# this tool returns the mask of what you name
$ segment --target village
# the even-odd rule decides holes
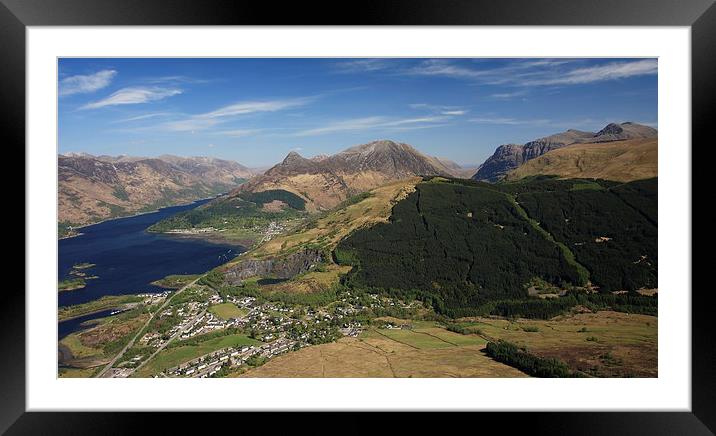
[[[253,345],[240,345],[220,348],[162,370],[152,377],[187,377],[196,378],[219,377],[254,366],[260,365],[279,355],[313,345],[335,341],[341,337],[358,337],[365,328],[361,315],[364,311],[397,308],[408,310],[417,308],[421,303],[415,301],[408,303],[372,294],[357,296],[346,292],[336,301],[323,307],[316,307],[259,300],[251,296],[221,295],[211,287],[196,285],[181,295],[164,304],[171,294],[169,290],[158,294],[140,294],[147,308],[160,307],[150,328],[139,337],[136,343],[108,373],[109,377],[129,377],[164,350],[199,343],[209,338],[240,334],[254,341]],[[232,311],[230,316],[223,315],[218,309],[228,307]]]

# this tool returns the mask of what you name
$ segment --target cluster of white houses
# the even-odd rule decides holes
[[[223,367],[227,365],[232,368],[236,368],[244,365],[247,360],[254,356],[260,356],[268,359],[287,352],[297,345],[296,341],[282,337],[268,344],[265,344],[259,347],[251,345],[245,345],[238,347],[230,347],[215,351],[191,360],[180,365],[166,370],[165,375],[171,377],[180,377],[203,378],[210,377],[214,375]]]
[[[234,318],[228,320],[224,320],[215,316],[209,312],[205,312],[194,320],[189,327],[181,334],[180,339],[188,339],[195,336],[212,332],[212,331],[224,329],[232,327],[240,327],[246,324],[246,320],[242,319]]]
[[[172,293],[168,290],[160,293],[142,293],[137,295],[138,297],[143,298],[143,304],[148,305],[156,304],[165,301],[167,297]]]
[[[413,308],[421,302],[405,302],[375,295],[352,295],[348,292],[332,305],[320,308],[293,305],[281,302],[259,302],[255,297],[241,296],[220,296],[216,291],[199,286],[197,290],[204,294],[196,301],[186,301],[167,307],[157,316],[158,320],[169,324],[159,331],[148,331],[139,340],[139,344],[144,347],[163,348],[172,340],[184,340],[234,327],[265,343],[258,345],[247,345],[225,348],[198,357],[162,372],[161,377],[213,377],[222,369],[238,368],[246,364],[247,359],[254,357],[266,359],[309,345],[332,341],[341,335],[352,337],[360,335],[364,328],[353,316],[369,308],[384,308],[388,307]],[[222,319],[209,311],[210,306],[227,302],[233,303],[238,307],[246,310],[246,314],[234,318]],[[118,372],[115,376],[128,376],[147,356],[147,352],[140,355],[132,356],[115,367]],[[166,291],[160,294],[140,294],[144,299],[144,304],[150,305],[165,301],[171,292]],[[383,328],[411,328],[408,326],[398,326],[388,323]]]

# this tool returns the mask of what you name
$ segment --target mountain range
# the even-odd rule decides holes
[[[332,155],[319,155],[307,159],[293,150],[279,163],[262,173],[231,161],[207,157],[182,157],[165,155],[154,158],[125,156],[94,156],[82,153],[72,153],[58,156],[59,201],[59,227],[83,225],[106,219],[188,202],[228,192],[225,198],[241,197],[251,193],[275,190],[289,191],[305,201],[305,209],[310,212],[330,209],[356,195],[393,181],[418,176],[437,176],[467,178],[471,171],[445,158],[429,156],[404,143],[387,140],[380,140],[354,146]],[[596,133],[572,129],[525,143],[501,145],[472,175],[471,179],[493,182],[505,179],[512,180],[539,174],[624,181],[655,177],[657,172],[658,131],[650,127],[631,122],[611,123]]]
[[[237,195],[243,192],[257,192],[275,189],[282,189],[298,195],[307,201],[307,211],[324,210],[332,208],[352,196],[369,190],[391,181],[416,176],[454,176],[456,164],[425,155],[407,144],[386,140],[380,140],[352,147],[331,156],[320,155],[309,159],[292,152],[280,163],[242,185],[230,195]]]
[[[205,157],[181,157],[165,155],[157,158],[97,156],[73,153],[58,156],[58,222],[64,227],[88,224],[106,219],[189,202],[229,191],[254,174],[252,170],[235,162]]]
[[[572,129],[522,144],[510,144],[500,145],[491,157],[486,160],[472,177],[476,180],[495,182],[501,180],[511,171],[531,160],[557,149],[574,144],[590,144],[619,141],[635,139],[656,138],[658,134],[657,130],[650,127],[631,122],[625,122],[620,124],[610,123],[597,133]]]

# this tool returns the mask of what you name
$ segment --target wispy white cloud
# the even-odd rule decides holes
[[[309,136],[335,132],[360,130],[369,129],[374,127],[385,121],[385,117],[374,116],[372,117],[368,117],[345,120],[333,122],[321,127],[299,131],[294,135],[299,136]]]
[[[544,119],[520,119],[505,117],[477,117],[469,120],[469,121],[480,124],[505,125],[543,125],[550,124],[552,120]]]
[[[75,94],[90,93],[99,90],[108,86],[116,75],[118,71],[112,70],[103,70],[92,74],[86,75],[78,75],[66,77],[59,82],[59,96],[66,96]]]
[[[577,84],[589,83],[609,80],[622,79],[637,76],[657,74],[658,66],[656,59],[645,59],[643,60],[624,62],[615,62],[603,65],[574,69],[556,77],[539,78],[526,81],[526,84],[541,85],[554,85]]]
[[[475,79],[489,75],[488,70],[484,70],[469,68],[462,66],[446,60],[427,60],[416,66],[405,71],[405,74],[429,76],[443,76],[455,78],[470,79]]]
[[[171,76],[151,77],[144,80],[145,83],[158,84],[201,84],[210,83],[212,80],[203,79],[192,77],[180,75],[173,75]]]
[[[339,132],[370,130],[415,129],[420,128],[437,127],[437,123],[446,121],[449,117],[441,116],[433,116],[414,118],[406,118],[398,119],[381,116],[372,116],[331,122],[321,127],[299,131],[295,133],[295,136],[311,136]]]
[[[155,113],[149,113],[135,116],[116,120],[111,123],[121,123],[138,121],[160,117],[164,117],[174,115],[170,112],[159,112]]]
[[[225,106],[209,112],[188,116],[184,118],[163,123],[158,126],[161,130],[178,131],[189,131],[204,130],[210,128],[234,118],[244,115],[266,112],[274,112],[289,109],[306,105],[315,100],[315,97],[303,97],[299,98],[272,100],[239,102]]]
[[[296,99],[241,102],[232,104],[198,116],[206,118],[216,118],[229,117],[248,114],[258,112],[272,112],[300,106],[307,104],[313,98],[298,98]]]
[[[262,131],[262,129],[235,129],[231,130],[224,130],[216,132],[218,134],[237,138],[240,137],[244,137],[253,135]]]
[[[492,85],[531,86],[562,85],[574,85],[621,79],[646,75],[652,75],[657,73],[657,59],[645,59],[622,61],[584,67],[584,60],[574,59],[551,59],[518,61],[496,67],[488,68],[473,67],[465,64],[443,59],[432,59],[423,62],[411,68],[404,70],[402,74],[428,76],[439,76],[473,81],[477,83]],[[494,94],[494,98],[510,98],[512,93]]]
[[[119,90],[107,97],[98,101],[89,103],[79,109],[96,109],[108,106],[118,105],[137,104],[160,100],[169,97],[183,93],[180,89],[161,88],[157,87],[152,88],[142,87],[127,87]]]
[[[524,96],[527,95],[527,92],[523,90],[520,91],[510,92],[508,92],[491,94],[490,96],[491,98],[500,99],[506,100]]]
[[[389,68],[396,63],[391,63],[389,59],[372,58],[370,59],[359,59],[339,62],[333,63],[337,71],[343,73],[358,73],[371,72],[388,69]]]
[[[442,115],[451,116],[457,116],[466,114],[469,111],[459,106],[454,106],[436,105],[424,103],[414,103],[408,105],[411,109],[426,110],[438,114]]]

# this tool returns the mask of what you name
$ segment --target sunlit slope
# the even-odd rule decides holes
[[[339,282],[341,276],[347,273],[351,268],[346,265],[336,265],[332,260],[332,251],[339,242],[356,229],[368,227],[376,223],[387,222],[393,206],[414,191],[415,185],[421,181],[420,176],[408,179],[396,181],[348,199],[333,210],[325,212],[315,216],[299,227],[265,242],[243,255],[219,268],[224,273],[240,268],[249,260],[264,262],[288,263],[303,253],[319,250],[322,254],[322,266],[297,275],[286,281],[270,285],[265,285],[261,288],[273,292],[305,293],[320,292],[331,288]]]
[[[258,258],[291,253],[308,247],[332,250],[338,243],[342,239],[356,229],[366,227],[379,222],[387,222],[393,206],[399,201],[405,198],[415,190],[415,185],[421,181],[420,177],[411,178],[389,183],[348,200],[338,207],[322,216],[308,222],[304,225],[287,234],[279,236],[261,245],[247,255]]]
[[[507,174],[507,180],[514,180],[536,175],[555,175],[565,178],[595,178],[625,182],[656,177],[658,173],[658,138],[647,138],[600,143],[576,144],[553,150],[537,158],[530,160]]]

